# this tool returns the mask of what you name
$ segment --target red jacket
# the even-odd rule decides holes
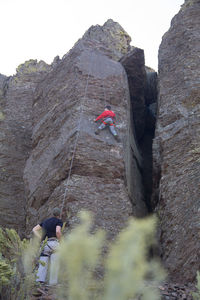
[[[100,115],[97,117],[95,121],[97,121],[101,119],[104,119],[108,117],[111,117],[112,119],[116,116],[114,112],[110,110],[107,110],[105,111]]]

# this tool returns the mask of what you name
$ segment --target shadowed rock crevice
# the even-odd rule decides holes
[[[150,213],[153,210],[151,201],[152,187],[152,143],[154,136],[156,118],[157,100],[157,73],[153,70],[147,67],[145,69],[144,58],[144,50],[137,48],[135,48],[120,60],[126,71],[129,83],[130,99],[130,113],[131,117],[130,124],[135,140],[141,155],[139,162],[137,157],[135,157],[142,180],[143,186],[143,198]],[[134,173],[130,176],[134,177]]]
[[[142,172],[145,196],[145,201],[147,205],[149,212],[151,212],[155,209],[152,203],[152,192],[153,178],[152,180],[153,174],[152,170],[153,168],[153,161],[152,148],[153,140],[155,133],[155,127],[157,115],[157,73],[153,70],[147,67],[146,68],[146,74],[145,99],[145,123],[144,134],[138,142],[142,154],[143,160],[143,168]]]

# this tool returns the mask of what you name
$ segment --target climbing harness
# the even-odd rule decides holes
[[[101,122],[105,125],[107,125],[109,124],[104,121],[104,120]],[[117,126],[113,123],[112,123],[110,124],[108,125],[110,126],[114,126],[115,127]]]
[[[75,153],[77,148],[78,140],[80,133],[80,129],[83,113],[83,105],[85,101],[88,88],[89,77],[91,73],[92,59],[92,54],[91,57],[91,61],[89,71],[87,77],[86,83],[83,100],[81,101],[80,112],[78,124],[77,128],[76,132],[77,131],[76,137],[74,145],[73,152],[70,165],[69,171],[66,184],[61,208],[60,219],[62,215],[65,202],[68,190],[68,187],[71,175],[73,164],[75,156]]]

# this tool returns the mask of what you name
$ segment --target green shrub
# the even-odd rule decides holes
[[[153,300],[160,299],[157,289],[152,287],[158,285],[159,281],[163,280],[164,274],[158,262],[153,260],[148,259],[149,247],[154,244],[155,218],[150,218],[141,220],[131,219],[127,228],[122,231],[118,236],[116,240],[110,247],[108,255],[104,259],[104,265],[103,267],[105,271],[104,280],[95,279],[94,274],[97,272],[99,263],[102,259],[102,248],[105,241],[105,235],[102,231],[98,231],[94,234],[90,234],[91,220],[89,213],[81,212],[81,224],[76,227],[69,235],[66,235],[61,244],[58,252],[60,259],[60,270],[59,272],[61,284],[57,290],[59,300],[87,300],[91,299],[112,300],[123,300],[134,299],[139,296],[143,299]]]
[[[30,240],[30,241],[23,239],[22,241],[16,231],[12,229],[6,229],[4,230],[0,228],[0,294],[4,300],[26,300],[30,299],[31,291],[35,283],[35,277],[36,279],[35,270],[35,259],[39,254],[39,242],[35,240]]]
[[[2,256],[2,254],[0,254],[0,289],[1,291],[4,286],[8,286],[10,283],[11,279],[13,275],[13,270],[10,265]]]
[[[61,242],[58,252],[60,268],[59,273],[59,284],[56,291],[58,300],[133,300],[131,299],[155,300],[160,298],[157,288],[159,281],[163,280],[164,276],[159,263],[149,258],[149,249],[154,243],[154,236],[156,223],[154,218],[141,219],[137,220],[132,218],[129,222],[127,228],[120,232],[116,239],[108,245],[106,238],[105,232],[99,230],[91,234],[92,220],[91,215],[87,212],[80,213],[80,224],[75,227],[70,233],[65,235]],[[15,230],[11,229],[4,230],[0,229],[0,296],[5,300],[29,300],[36,280],[36,267],[38,263],[39,253],[39,240],[21,240]]]
[[[102,231],[98,231],[97,233],[91,234],[88,233],[91,225],[91,218],[88,213],[82,212],[81,217],[82,223],[74,228],[71,234],[65,236],[61,243],[61,245],[58,253],[60,261],[60,266],[59,273],[60,281],[62,285],[58,290],[59,300],[65,299],[76,300],[86,300],[90,299],[93,294],[92,290],[93,280],[93,273],[98,262],[102,246],[104,239],[104,235]],[[65,298],[67,294],[69,298]]]

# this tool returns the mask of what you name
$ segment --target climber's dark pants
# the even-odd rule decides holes
[[[97,128],[100,130],[101,130],[107,127],[108,125],[110,130],[110,131],[115,137],[117,134],[117,133],[113,124],[113,122],[112,118],[106,118],[105,120],[104,118],[104,123],[103,123]]]

